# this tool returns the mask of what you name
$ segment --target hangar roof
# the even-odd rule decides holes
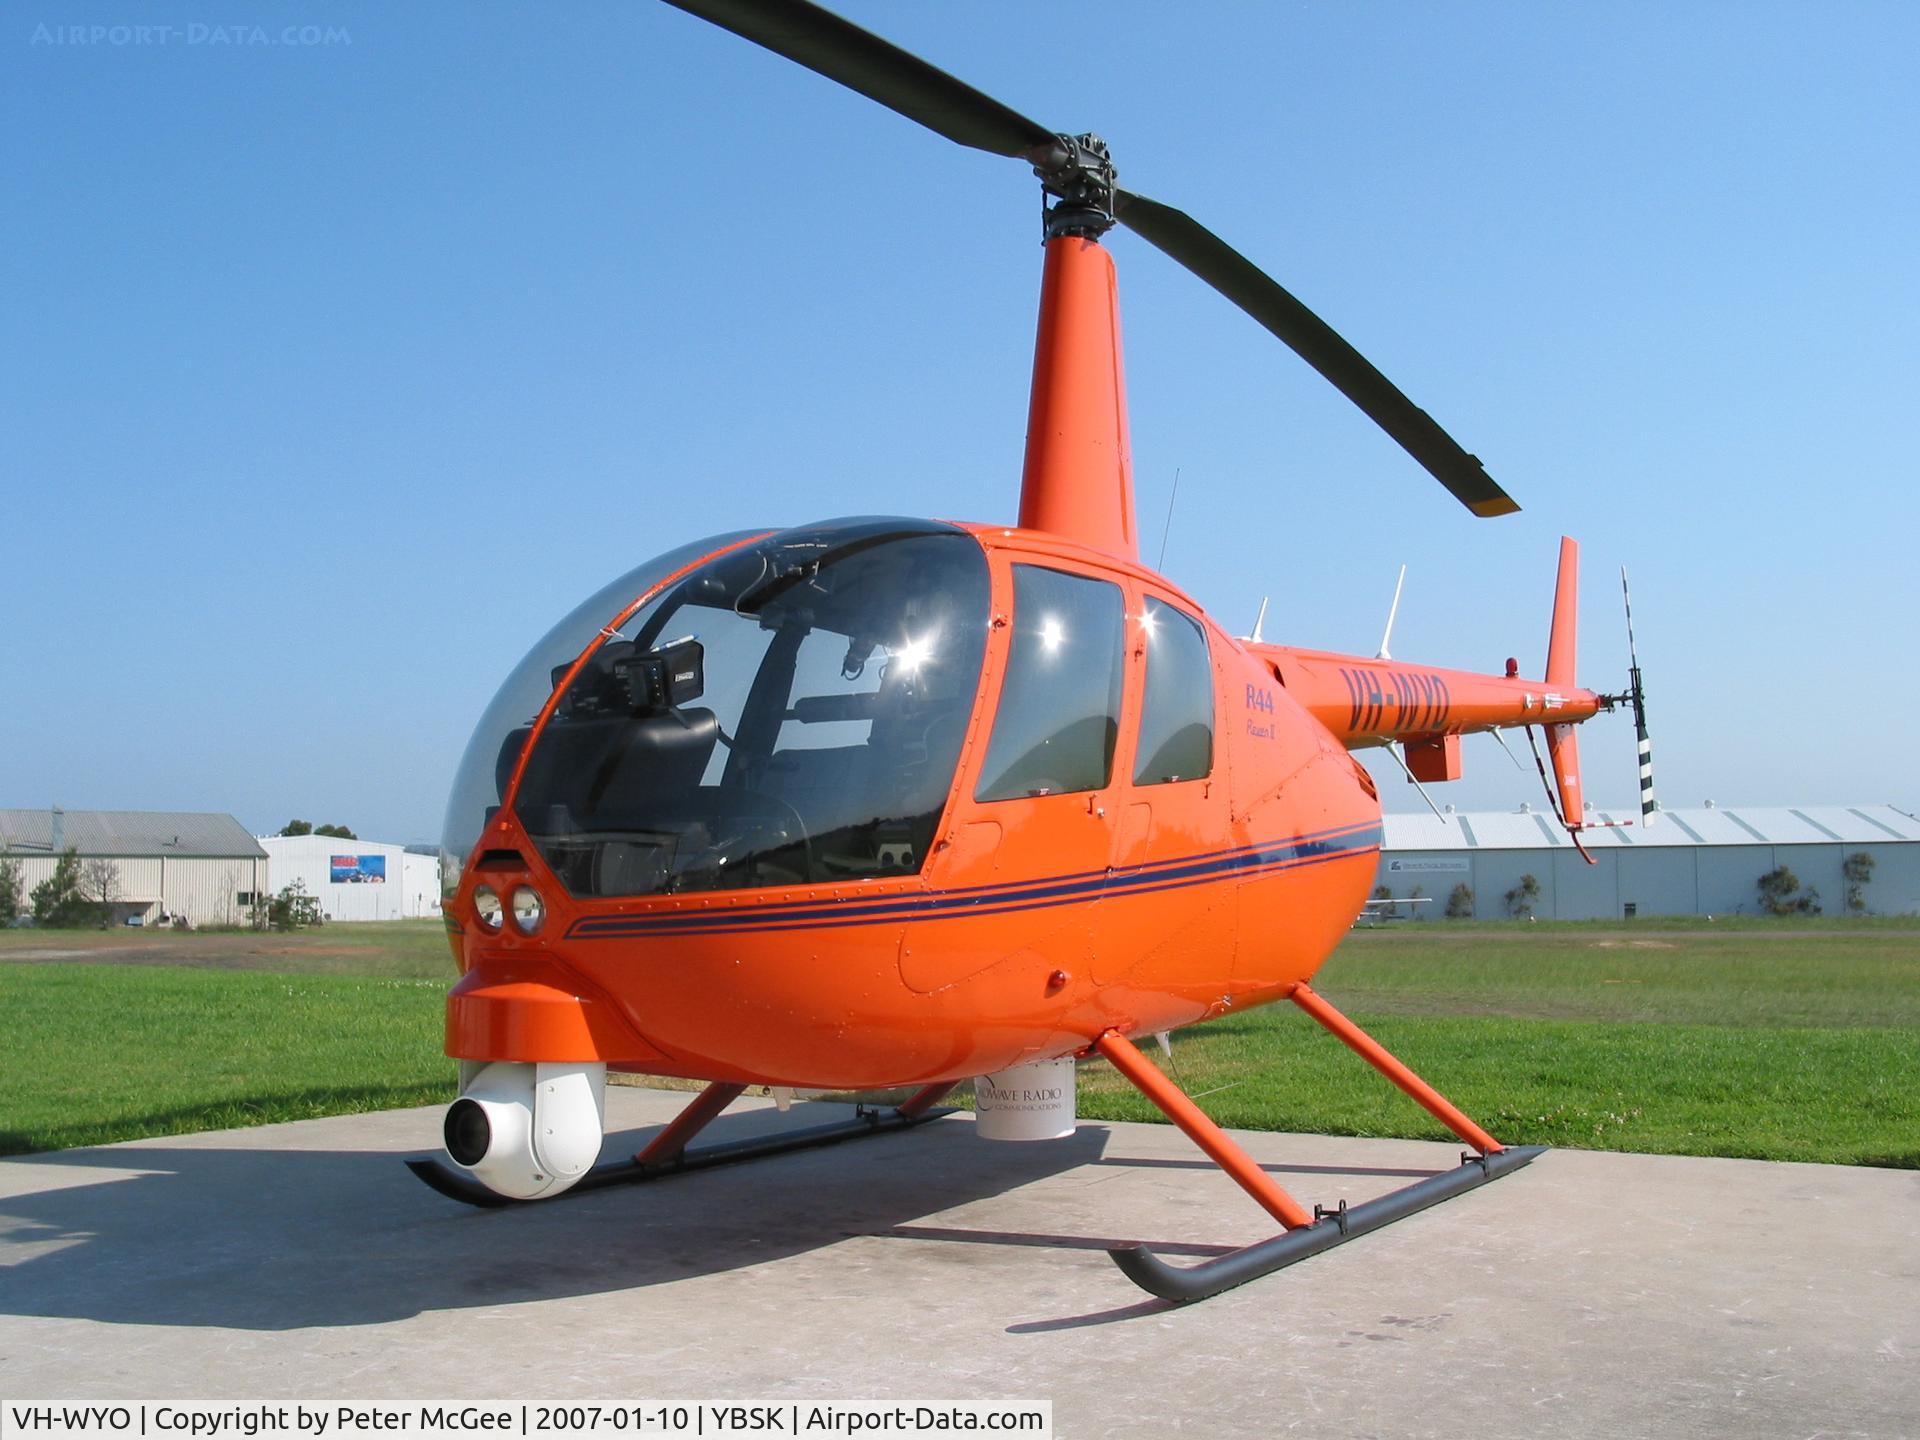
[[[1711,846],[1801,844],[1881,845],[1920,841],[1920,819],[1887,804],[1851,806],[1757,807],[1738,806],[1661,809],[1650,825],[1642,823],[1636,808],[1621,811],[1591,810],[1586,818],[1594,828],[1581,830],[1582,843],[1590,849],[1658,846]],[[1430,812],[1386,814],[1384,851],[1571,848],[1570,838],[1550,812],[1530,810],[1450,814],[1444,823]]]
[[[83,857],[265,858],[266,853],[239,821],[229,814],[198,812],[133,812],[72,810],[63,812],[64,847],[72,847]],[[0,842],[17,854],[52,854],[52,812],[47,809],[0,809]]]

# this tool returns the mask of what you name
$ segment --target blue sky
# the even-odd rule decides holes
[[[0,805],[229,810],[260,830],[296,815],[399,841],[434,837],[454,763],[491,690],[550,622],[611,576],[701,533],[871,511],[1011,520],[1016,500],[1039,264],[1036,187],[1018,164],[969,152],[662,5],[59,3],[27,0],[0,18],[0,286]],[[1140,517],[1154,558],[1175,470],[1182,475],[1164,568],[1237,632],[1270,594],[1269,639],[1371,653],[1400,563],[1410,565],[1394,655],[1467,668],[1542,665],[1557,536],[1584,544],[1583,679],[1618,689],[1625,665],[1616,571],[1629,565],[1667,803],[1892,802],[1917,809],[1915,378],[1920,378],[1920,100],[1911,81],[1920,10],[1905,4],[868,4],[844,12],[1049,125],[1104,133],[1129,187],[1191,211],[1294,290],[1478,455],[1526,510],[1477,522],[1288,351],[1141,241],[1117,234]],[[1539,803],[1539,784],[1477,738],[1463,780],[1434,794],[1465,809]],[[1635,792],[1630,724],[1605,718],[1586,729],[1589,798],[1625,806]],[[1390,809],[1421,802],[1385,770]]]

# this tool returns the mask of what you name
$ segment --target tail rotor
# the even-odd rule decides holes
[[[1654,787],[1651,743],[1647,723],[1643,682],[1635,648],[1630,594],[1627,572],[1623,565],[1621,573],[1629,649],[1629,689],[1622,698],[1631,704],[1634,717],[1638,749],[1640,804],[1643,825],[1651,826],[1658,808]]]

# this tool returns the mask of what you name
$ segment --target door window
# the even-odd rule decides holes
[[[1146,646],[1146,675],[1134,777],[1135,785],[1156,785],[1206,777],[1212,768],[1214,686],[1206,638],[1200,623],[1170,605],[1148,595],[1141,618]]]
[[[1124,603],[1120,589],[1112,583],[1030,565],[1015,565],[1013,631],[998,713],[976,791],[976,800],[991,801],[1100,789],[1109,782],[1117,737],[1123,683]]]

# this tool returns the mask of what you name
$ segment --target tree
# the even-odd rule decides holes
[[[1455,885],[1450,894],[1446,905],[1445,916],[1450,919],[1473,918],[1475,911],[1475,896],[1473,891],[1466,883],[1462,882]]]
[[[1759,878],[1757,883],[1762,911],[1775,916],[1821,913],[1817,888],[1810,887],[1801,895],[1798,877],[1787,866],[1780,866]]]
[[[283,888],[268,904],[268,922],[274,930],[284,931],[320,924],[323,918],[317,898],[308,894],[303,881],[296,879]]]
[[[32,889],[31,900],[35,923],[47,927],[76,927],[85,923],[91,916],[92,907],[81,893],[81,865],[75,848],[69,847],[58,858],[53,875]]]
[[[1864,887],[1870,882],[1875,866],[1875,859],[1869,852],[1859,851],[1845,857],[1842,867],[1842,874],[1846,883],[1845,906],[1850,913],[1860,913],[1865,911]]]
[[[97,908],[100,927],[105,929],[110,922],[112,905],[121,898],[121,878],[117,863],[105,857],[92,857],[82,865],[79,892]]]
[[[23,876],[21,863],[0,849],[0,926],[10,925],[20,915],[22,908]]]
[[[1540,894],[1540,884],[1532,873],[1524,873],[1516,887],[1504,893],[1503,899],[1508,915],[1515,919],[1529,917]]]
[[[357,835],[347,826],[336,824],[324,824],[317,827],[307,820],[293,819],[278,833],[282,836],[292,837],[299,836],[317,836],[350,840],[358,839]]]

